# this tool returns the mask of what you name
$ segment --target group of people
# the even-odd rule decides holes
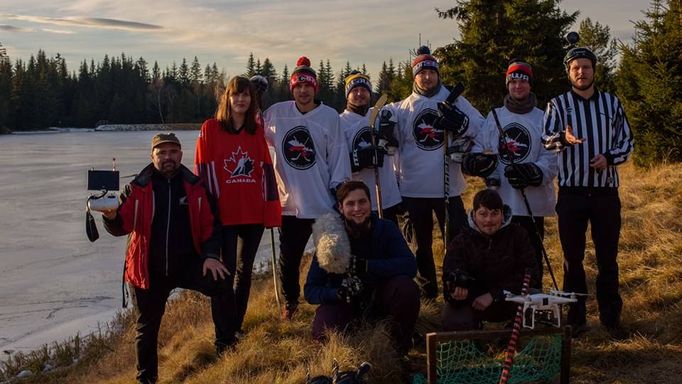
[[[237,344],[247,308],[254,259],[265,228],[279,228],[278,272],[285,301],[280,313],[283,320],[293,320],[299,307],[301,259],[316,224],[331,220],[326,230],[339,229],[338,244],[330,244],[342,258],[331,263],[319,249],[313,257],[304,286],[305,300],[318,306],[312,325],[313,337],[323,341],[328,330],[350,330],[358,319],[387,319],[397,352],[408,353],[422,298],[431,300],[444,293],[443,326],[445,330],[474,329],[486,321],[509,320],[516,308],[504,301],[503,290],[520,293],[523,276],[529,273],[534,288],[542,288],[544,217],[558,213],[560,238],[564,254],[564,290],[587,293],[583,264],[586,226],[590,223],[598,264],[597,291],[601,323],[615,336],[622,336],[617,257],[620,222],[617,166],[627,160],[634,142],[619,99],[594,87],[595,56],[588,48],[575,48],[566,53],[565,64],[571,90],[551,100],[545,113],[536,107],[532,66],[518,59],[510,63],[504,79],[508,91],[503,104],[484,117],[461,95],[441,83],[438,61],[422,46],[412,64],[414,79],[412,95],[371,113],[372,85],[368,76],[355,71],[345,79],[346,109],[340,114],[317,99],[318,81],[307,57],[299,58],[289,80],[293,100],[277,103],[261,112],[259,84],[241,76],[230,79],[214,118],[205,121],[196,143],[195,174],[181,164],[182,146],[173,133],[155,135],[152,141],[151,163],[122,191],[119,209],[103,212],[106,229],[114,235],[129,235],[124,278],[131,285],[137,311],[137,381],[150,384],[157,381],[157,337],[168,294],[175,287],[194,289],[210,296],[218,354]],[[467,187],[463,174],[484,177],[489,188],[475,194],[472,210],[467,215],[461,196]],[[442,292],[432,251],[434,213],[447,247],[442,267]],[[585,302],[583,297],[569,309],[568,322],[578,334],[587,330]],[[556,202],[553,179],[558,175],[559,193]],[[410,222],[402,234],[397,220]],[[404,237],[412,239],[414,254]]]

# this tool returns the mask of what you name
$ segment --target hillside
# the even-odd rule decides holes
[[[623,322],[633,335],[623,342],[611,342],[599,326],[594,297],[588,301],[592,330],[583,338],[573,341],[572,383],[669,383],[682,375],[682,218],[682,175],[677,164],[667,164],[646,170],[635,168],[630,163],[621,169],[621,193],[623,224],[619,257],[624,305]],[[234,350],[217,360],[212,344],[213,333],[207,299],[187,292],[167,307],[160,336],[160,383],[303,383],[307,370],[313,374],[329,374],[334,358],[346,369],[367,359],[374,365],[370,382],[395,384],[408,381],[406,371],[425,370],[424,347],[419,345],[410,355],[410,363],[401,362],[387,347],[387,339],[383,327],[368,328],[353,337],[332,336],[329,343],[322,345],[311,340],[310,327],[314,307],[304,304],[294,322],[279,322],[270,275],[255,282],[244,326],[247,335]],[[57,368],[49,373],[18,381],[29,383],[128,383],[134,381],[135,368],[133,319],[122,315],[113,326],[116,331],[104,332],[76,351],[70,346],[60,346],[62,362],[79,355],[79,361],[67,368]],[[550,219],[546,223],[547,235],[545,242],[557,279],[561,280],[561,254],[556,231],[556,220]],[[422,306],[418,328],[422,332],[437,330],[441,301]],[[592,293],[596,269],[593,250],[590,242],[585,264]],[[6,373],[17,372],[30,363],[30,359],[5,363]],[[33,365],[39,367],[48,355],[47,351],[34,353]],[[442,244],[435,243],[435,254],[442,254]],[[470,207],[471,187],[464,204]],[[51,358],[53,365],[60,365],[56,358]],[[546,274],[545,286],[552,284]],[[44,359],[38,362],[41,352]]]

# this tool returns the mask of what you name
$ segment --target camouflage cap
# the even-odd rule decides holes
[[[151,145],[152,151],[156,147],[164,143],[172,143],[177,145],[181,148],[181,143],[174,133],[158,133],[152,138]]]

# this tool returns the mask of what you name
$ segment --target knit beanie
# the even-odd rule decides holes
[[[518,60],[512,60],[508,67],[506,74],[506,79],[505,84],[508,85],[511,80],[524,80],[531,83],[533,79],[533,71],[531,65],[525,62]]]
[[[297,60],[295,69],[294,69],[290,78],[290,88],[291,92],[298,84],[304,83],[308,83],[312,85],[317,92],[318,88],[316,73],[310,66],[310,61],[306,56],[302,56]]]
[[[432,69],[439,73],[439,66],[436,58],[431,55],[430,49],[426,46],[421,46],[417,51],[417,57],[414,58],[411,64],[412,68],[413,76],[416,76],[421,70],[426,69]]]
[[[346,99],[351,91],[358,86],[366,88],[370,93],[372,92],[370,80],[368,76],[354,69],[344,80],[345,86],[345,93]]]

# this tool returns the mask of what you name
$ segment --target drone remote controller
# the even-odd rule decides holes
[[[103,211],[117,209],[119,205],[118,200],[116,194],[109,194],[99,198],[92,198],[88,200],[88,209],[98,211]]]

